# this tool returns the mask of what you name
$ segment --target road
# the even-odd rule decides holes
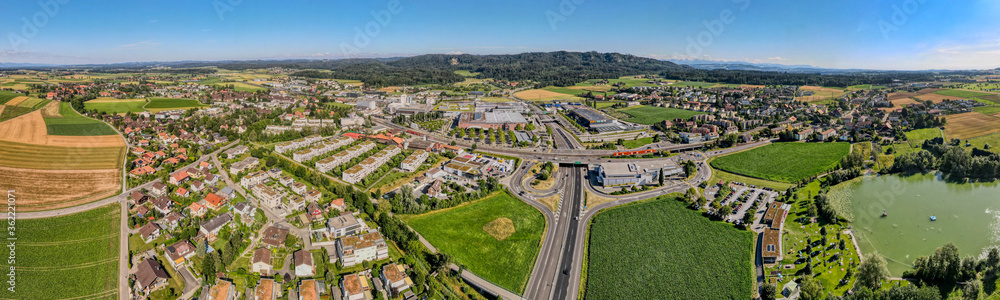
[[[581,166],[567,167],[570,170],[566,188],[566,197],[569,209],[564,209],[562,214],[560,215],[563,220],[563,226],[566,232],[564,241],[558,262],[558,270],[556,276],[553,296],[549,299],[569,299],[568,294],[577,292],[571,290],[571,287],[579,287],[579,276],[573,284],[573,274],[578,272],[581,268],[582,264],[574,264],[574,255],[578,250],[582,250],[583,245],[572,242],[584,236],[578,233],[585,232],[586,228],[580,225],[579,218],[579,214],[583,199],[580,187],[583,183],[583,178],[586,173],[586,168]]]

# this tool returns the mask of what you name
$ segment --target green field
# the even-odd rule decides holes
[[[912,130],[905,133],[908,141],[913,142],[920,143],[925,140],[941,137],[942,135],[941,131],[937,128],[925,128],[923,129]]]
[[[750,299],[754,288],[753,259],[753,237],[750,232],[738,230],[728,224],[710,221],[698,212],[686,209],[684,203],[668,195],[658,199],[612,208],[598,214],[591,223],[589,232],[588,261],[585,299]]]
[[[16,238],[16,262],[12,264],[16,269],[16,291],[12,293],[5,287],[0,293],[0,298],[7,299],[118,299],[118,262],[120,215],[119,205],[111,205],[80,213],[52,218],[17,220],[16,230],[13,237],[6,229],[0,235],[6,240],[11,237]]]
[[[476,72],[472,72],[467,70],[457,70],[453,72],[464,77],[474,77],[478,75],[480,73]]]
[[[846,89],[851,90],[872,89],[882,89],[887,88],[887,87],[883,85],[879,85],[863,84],[865,85],[860,85],[850,86]]]
[[[989,93],[975,92],[971,91],[955,90],[942,90],[933,93],[937,94],[963,98],[970,98],[982,96],[989,96],[994,94]]]
[[[617,110],[633,117],[632,118],[624,119],[625,121],[648,125],[652,125],[665,120],[672,120],[676,118],[681,118],[686,120],[696,115],[701,115],[706,113],[687,110],[672,108],[641,105]]]
[[[740,175],[731,173],[716,169],[713,169],[711,179],[707,182],[712,183],[718,183],[721,181],[729,182],[734,181],[762,187],[768,187],[777,190],[785,190],[794,186],[794,184],[774,181],[750,177]]]
[[[718,84],[714,83],[707,82],[685,81],[679,81],[671,85],[673,86],[686,87],[692,87],[705,88],[712,87]]]
[[[9,91],[0,91],[0,104],[4,104],[12,99],[17,97],[24,96],[24,94],[11,92]]]
[[[752,177],[782,182],[795,182],[821,173],[836,167],[839,163],[841,158],[849,152],[850,144],[846,143],[776,143],[765,146],[716,158],[711,163],[711,167],[729,172]]]
[[[100,103],[87,102],[83,103],[86,110],[95,110],[106,113],[113,114],[132,112],[142,112],[147,111],[142,107],[146,104],[146,100],[134,100],[132,101],[100,102]]]
[[[646,138],[641,138],[634,140],[627,140],[623,142],[624,147],[628,149],[632,149],[644,146],[648,144],[653,143],[653,138],[651,137],[644,137]]]
[[[170,109],[194,108],[206,106],[197,100],[185,99],[161,98],[149,98],[150,101],[143,107],[146,109],[157,109],[161,110]]]
[[[1000,133],[995,133],[987,135],[973,138],[967,140],[967,142],[971,144],[974,148],[984,149],[987,143],[991,148],[985,150],[995,153],[1000,153]]]
[[[991,115],[1000,113],[1000,106],[979,106],[981,107],[977,107],[973,108],[973,112],[974,111],[985,114]]]
[[[536,209],[504,193],[472,203],[436,212],[414,216],[403,216],[404,220],[438,249],[453,256],[457,263],[465,266],[476,275],[517,293],[522,291],[531,272],[538,252],[545,222],[544,217]],[[485,231],[483,226],[499,218],[507,218],[512,221],[516,232],[500,242]]]
[[[72,108],[68,102],[60,102],[59,113],[63,118],[43,118],[49,135],[76,136],[116,135],[118,133],[104,122],[85,117],[79,114]]]

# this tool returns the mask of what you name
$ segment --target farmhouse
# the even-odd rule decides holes
[[[388,258],[388,248],[386,243],[379,232],[372,232],[365,234],[345,237],[337,240],[336,246],[338,257],[344,267],[350,267],[365,261],[374,261]]]
[[[595,168],[598,183],[606,187],[658,184],[659,174],[662,169],[664,177],[682,173],[684,170],[671,160],[663,163],[633,162],[626,162],[602,163]]]

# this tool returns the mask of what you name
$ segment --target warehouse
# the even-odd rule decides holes
[[[480,128],[509,129],[513,128],[517,125],[527,125],[527,121],[521,114],[512,112],[465,112],[460,115],[458,125],[459,128]]]
[[[570,111],[571,116],[575,117],[577,121],[585,126],[590,127],[600,126],[602,124],[612,123],[612,119],[607,117],[602,114],[590,109],[584,108],[578,108]]]

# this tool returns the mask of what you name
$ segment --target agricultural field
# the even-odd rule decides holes
[[[973,99],[979,100],[983,100],[978,102],[982,102],[987,105],[995,105],[1000,104],[1000,95],[994,95],[982,96],[978,96]]]
[[[863,84],[865,85],[860,85],[850,86],[846,89],[851,90],[855,90],[874,89],[883,89],[888,87],[881,85]]]
[[[822,173],[835,167],[840,163],[840,159],[849,152],[850,144],[846,143],[776,143],[716,158],[710,164],[714,168],[741,175],[781,182],[792,183]],[[795,166],[784,168],[775,168],[775,166]]]
[[[84,108],[89,111],[91,110],[95,110],[106,113],[113,114],[132,112],[134,113],[147,111],[142,107],[146,104],[146,100],[140,99],[113,99],[119,101],[109,101],[101,99],[95,99],[84,103]]]
[[[222,82],[213,84],[215,86],[228,88],[230,86],[234,87],[232,89],[236,91],[245,92],[254,92],[267,89],[261,87],[255,86],[247,83],[241,82]]]
[[[521,91],[514,94],[515,97],[529,101],[542,101],[565,100],[578,100],[583,99],[572,95],[578,93],[574,92],[570,94],[555,92],[543,89],[531,89],[529,90]]]
[[[23,94],[6,91],[0,91],[0,104],[5,104],[9,101],[15,98],[24,96]]]
[[[117,132],[106,123],[83,116],[77,113],[68,102],[61,102],[59,108],[59,113],[60,117],[45,117],[44,119],[49,135],[72,136],[90,136],[117,135]]]
[[[0,124],[0,142],[3,148],[3,156],[0,160],[0,185],[18,191],[19,195],[18,210],[29,211],[51,209],[77,205],[105,198],[117,194],[120,190],[122,174],[121,169],[125,155],[125,143],[120,135],[85,136],[62,136],[50,135],[42,111],[34,111],[18,118]]]
[[[685,81],[678,81],[671,84],[671,86],[688,87],[708,88],[709,87],[717,86],[719,84],[707,82]]]
[[[544,218],[539,211],[506,193],[501,193],[491,197],[455,207],[420,215],[400,216],[408,224],[442,252],[452,255],[458,263],[466,266],[470,271],[483,278],[515,292],[523,291],[538,253],[545,223]],[[503,226],[495,226],[499,223],[510,224]],[[502,220],[509,219],[510,223]]]
[[[587,271],[585,299],[750,299],[754,288],[753,259],[753,237],[750,232],[738,230],[727,224],[710,221],[698,212],[686,209],[684,203],[671,196],[609,209],[598,214],[590,224],[587,258]]]
[[[841,96],[846,92],[840,89],[835,88],[812,86],[802,86],[799,91],[811,91],[815,93],[810,96],[804,96],[796,97],[796,101],[801,101],[809,103],[812,102],[817,102],[828,101],[836,98]]]
[[[970,91],[956,90],[953,89],[949,90],[943,90],[932,92],[936,94],[953,97],[950,99],[964,99],[983,96],[987,96],[994,95],[993,93],[986,93]]]
[[[653,79],[638,78],[635,76],[624,76],[616,79],[608,79],[608,88],[610,91],[610,86],[618,83],[624,84],[625,87],[644,86],[657,86],[654,84],[648,83],[646,82]],[[581,83],[577,83],[576,86],[586,86],[603,87],[601,86],[595,86],[593,84],[602,80],[596,79],[592,79]],[[660,81],[667,82],[676,82],[676,80],[669,80],[659,79]]]
[[[909,131],[905,133],[908,141],[919,144],[923,142],[921,141],[942,137],[942,133],[940,129],[936,128],[926,128],[922,129],[918,129]]]
[[[956,138],[959,139],[966,139],[991,134],[996,132],[1000,132],[1000,117],[997,117],[981,114],[977,112],[970,112],[968,113],[956,114],[946,116],[945,134],[948,139]]]
[[[689,119],[696,115],[706,114],[701,112],[672,108],[640,105],[616,110],[629,115],[633,118],[623,119],[626,121],[641,124],[650,125],[667,120],[672,120],[676,118]]]
[[[507,98],[499,97],[484,97],[479,99],[479,100],[485,102],[513,102],[513,101]]]
[[[1,235],[5,240],[10,237],[17,238],[17,254],[16,261],[13,265],[17,271],[16,294],[5,288],[0,292],[0,298],[9,299],[118,299],[118,253],[119,247],[120,213],[118,204],[114,204],[80,213],[52,218],[18,220],[17,229],[12,237],[6,229]]]
[[[149,103],[142,107],[152,112],[167,110],[197,108],[206,106],[197,100],[185,99],[161,98],[149,98]]]
[[[997,116],[1000,117],[1000,106],[979,106],[981,107],[977,107],[973,108],[973,111],[984,114],[989,115]]]

